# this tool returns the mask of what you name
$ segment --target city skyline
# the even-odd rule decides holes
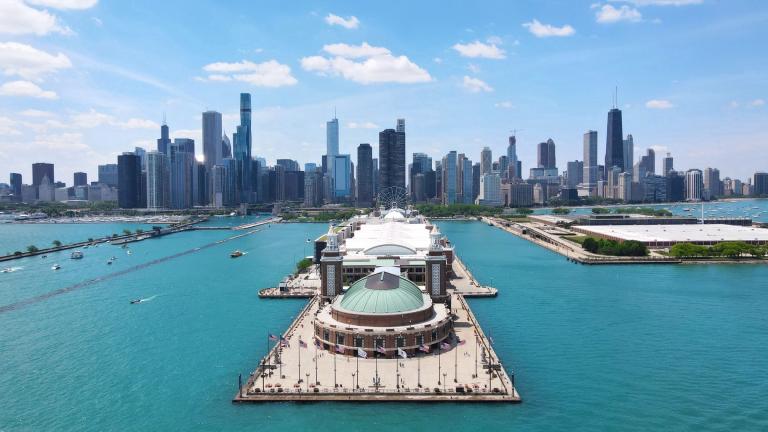
[[[408,153],[423,152],[437,159],[454,149],[479,161],[479,151],[487,145],[497,155],[504,154],[510,130],[517,129],[517,153],[525,172],[535,158],[536,144],[552,137],[561,161],[581,159],[583,133],[596,129],[602,156],[606,111],[612,105],[614,86],[618,86],[618,106],[623,112],[623,133],[633,135],[635,161],[650,147],[660,156],[671,150],[679,170],[717,166],[724,175],[744,179],[765,168],[749,154],[765,146],[765,81],[761,73],[767,61],[758,55],[765,13],[757,1],[725,5],[704,1],[584,3],[562,5],[561,9],[498,3],[460,15],[419,4],[409,8],[409,14],[399,14],[385,6],[298,3],[290,15],[267,6],[260,14],[241,13],[224,34],[204,39],[201,35],[166,32],[153,44],[137,28],[155,28],[179,9],[172,3],[158,5],[155,16],[139,16],[126,5],[104,2],[50,3],[36,6],[16,0],[3,4],[5,15],[21,10],[54,17],[54,27],[31,21],[25,29],[0,22],[0,53],[4,60],[0,116],[0,172],[19,172],[28,179],[32,162],[53,162],[63,180],[82,170],[93,180],[98,164],[113,163],[118,154],[138,146],[153,151],[163,117],[167,117],[171,138],[195,138],[199,155],[203,149],[200,113],[211,109],[222,113],[222,129],[231,136],[240,121],[238,93],[252,93],[252,154],[273,161],[281,157],[317,163],[325,145],[325,123],[336,108],[340,120],[340,154],[354,154],[358,143],[370,143],[378,155],[376,133],[390,126],[393,118],[409,119]],[[180,12],[191,24],[226,13],[226,9],[201,7]],[[375,71],[367,69],[370,59],[401,59],[401,66]],[[427,29],[414,24],[427,17],[444,18],[447,26]],[[290,20],[302,29],[282,40],[279,28]],[[665,40],[665,50],[657,49],[658,40]]]

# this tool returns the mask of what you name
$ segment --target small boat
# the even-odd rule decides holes
[[[131,255],[132,253],[129,249],[127,252],[127,255]]]
[[[2,273],[10,273],[14,270],[11,268],[6,268],[0,271]]]
[[[53,270],[58,270],[62,267],[58,264],[54,264],[51,268]]]
[[[47,257],[47,255],[43,255],[42,254],[41,259],[46,259]]]
[[[240,257],[244,255],[243,252],[239,251],[240,250],[236,250],[230,253],[230,255],[231,258],[236,258]]]
[[[112,256],[109,260],[109,261],[113,261],[117,260],[117,257],[116,256]]]
[[[142,300],[140,299],[135,299],[130,301],[130,304],[136,304],[141,303]]]
[[[73,259],[81,259],[85,256],[84,255],[81,251],[75,251],[71,253],[70,258]]]
[[[107,263],[107,265],[112,265],[113,262],[110,260],[108,260]]]

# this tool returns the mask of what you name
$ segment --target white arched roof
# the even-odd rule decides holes
[[[367,249],[363,251],[365,255],[386,256],[416,255],[416,250],[400,244],[388,243],[390,244],[384,244],[376,245]]]

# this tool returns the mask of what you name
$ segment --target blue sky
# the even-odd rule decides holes
[[[7,181],[8,172],[19,171],[28,182],[33,161],[54,162],[57,178],[71,184],[71,172],[82,170],[95,180],[97,164],[115,162],[117,154],[137,146],[154,149],[164,112],[173,137],[193,137],[201,154],[201,112],[209,108],[223,113],[225,130],[231,134],[237,124],[238,94],[244,90],[252,94],[254,117],[253,153],[271,161],[284,157],[317,163],[325,148],[324,124],[337,108],[342,152],[354,154],[358,143],[369,142],[377,153],[378,130],[395,126],[395,118],[406,117],[408,154],[419,151],[437,158],[454,149],[478,161],[481,148],[488,145],[497,157],[505,148],[509,130],[518,129],[518,151],[525,172],[535,161],[535,144],[551,137],[557,144],[558,166],[564,170],[567,160],[582,159],[582,134],[591,128],[598,131],[601,159],[604,151],[606,112],[611,108],[614,86],[624,115],[624,131],[634,135],[636,154],[650,147],[674,154],[676,169],[719,167],[723,176],[746,178],[758,170],[768,170],[768,58],[764,41],[768,40],[768,4],[762,1],[715,0],[499,1],[277,2],[215,1],[0,0],[0,181]]]

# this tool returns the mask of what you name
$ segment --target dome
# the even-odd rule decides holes
[[[412,311],[423,308],[425,304],[421,290],[412,282],[394,273],[389,269],[380,269],[380,270],[353,283],[342,297],[339,306],[347,311],[372,314],[381,313],[399,313]]]
[[[385,220],[405,220],[405,217],[403,213],[400,209],[390,209],[384,217]]]

